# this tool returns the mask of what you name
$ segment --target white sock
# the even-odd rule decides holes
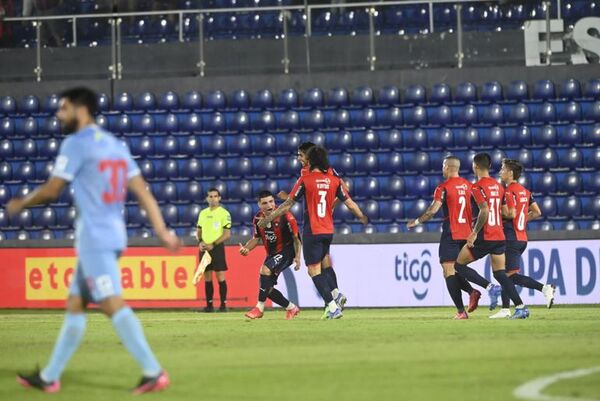
[[[331,293],[334,299],[335,300],[338,296],[339,294],[339,290],[336,288],[332,290]]]
[[[334,312],[338,309],[338,306],[335,301],[331,301],[328,305],[329,311],[333,313]]]
[[[506,312],[510,312],[510,309],[508,308],[502,308],[501,311]]]
[[[261,312],[265,312],[264,311],[265,304],[266,303],[258,301],[260,302],[257,302],[256,306]]]
[[[486,288],[487,291],[490,291],[493,286],[493,285],[491,282]]]
[[[295,308],[297,306],[290,301],[288,307],[287,305],[286,310],[291,310]]]
[[[521,309],[525,307],[525,305],[523,304],[521,304],[517,306],[516,305],[515,309]]]

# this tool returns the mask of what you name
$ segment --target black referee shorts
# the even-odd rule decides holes
[[[208,251],[213,261],[207,267],[205,271],[227,271],[228,269],[226,261],[225,252],[225,246],[222,242],[221,244],[217,245],[210,251]],[[202,257],[204,253],[200,252],[200,260]]]

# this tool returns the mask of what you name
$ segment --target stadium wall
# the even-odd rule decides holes
[[[340,286],[350,299],[349,307],[409,307],[450,305],[437,256],[439,234],[427,233],[418,235],[393,235],[385,234],[337,236],[331,251]],[[4,262],[0,268],[0,308],[62,308],[76,262],[75,253],[68,241],[6,241],[0,244],[0,257]],[[191,281],[198,259],[194,238],[186,238],[186,247],[176,255],[171,255],[158,246],[157,241],[134,238],[120,262],[124,295],[135,308],[197,308],[204,305],[204,285],[193,286]],[[523,272],[540,281],[557,285],[557,304],[600,304],[600,233],[592,231],[573,232],[545,232],[531,233],[529,246],[523,257]],[[229,268],[228,278],[231,307],[249,307],[255,303],[258,289],[258,270],[264,258],[264,249],[258,248],[245,258],[239,255],[237,243],[247,238],[232,238],[226,250]],[[322,303],[304,268],[299,273],[288,269],[279,280],[279,288],[295,302],[304,307],[320,307]],[[545,301],[541,295],[530,290],[522,290],[521,295],[527,304],[541,304]],[[487,277],[491,277],[489,261],[482,260],[472,264]]]

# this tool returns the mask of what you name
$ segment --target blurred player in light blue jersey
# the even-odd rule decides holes
[[[82,340],[86,324],[85,310],[88,303],[93,302],[109,317],[124,345],[142,368],[143,376],[140,382],[133,390],[134,394],[162,390],[168,386],[169,378],[156,359],[147,342],[140,322],[123,300],[118,260],[127,243],[126,227],[122,214],[128,188],[134,192],[142,208],[146,210],[149,219],[163,245],[170,251],[177,251],[181,241],[167,229],[155,199],[147,189],[143,178],[127,147],[112,135],[95,125],[93,116],[97,108],[96,94],[87,88],[75,88],[61,94],[57,116],[66,132],[70,135],[63,142],[50,179],[26,197],[11,200],[7,206],[8,213],[13,216],[26,208],[51,202],[58,198],[69,182],[74,190],[74,197],[78,212],[75,246],[78,258],[78,265],[69,290],[65,319],[49,362],[44,368],[29,375],[19,374],[16,379],[22,386],[40,389],[45,392],[56,392],[60,390],[60,377],[68,362]]]

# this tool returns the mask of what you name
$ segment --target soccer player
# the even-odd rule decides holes
[[[197,223],[197,236],[199,243],[200,259],[203,252],[208,252],[212,258],[211,264],[209,264],[203,274],[205,282],[205,293],[207,306],[203,310],[208,313],[214,312],[213,301],[214,289],[212,279],[212,272],[214,271],[216,275],[219,287],[219,291],[221,302],[219,312],[227,312],[227,286],[225,273],[227,268],[224,243],[231,237],[231,217],[229,212],[225,208],[221,206],[221,195],[218,189],[214,188],[210,188],[207,193],[206,200],[209,206],[200,212]]]
[[[523,166],[518,161],[504,158],[500,172],[501,181],[506,185],[505,194],[506,205],[503,207],[504,229],[506,240],[506,262],[507,274],[515,285],[534,289],[543,293],[548,308],[552,307],[554,300],[555,286],[548,284],[543,284],[529,277],[519,273],[521,266],[521,256],[527,247],[527,239],[526,226],[528,221],[539,218],[542,214],[538,205],[529,191],[517,182],[523,170]],[[509,298],[503,292],[502,297],[502,310],[489,317],[494,319],[511,317]]]
[[[504,188],[494,179],[489,176],[489,172],[491,165],[491,157],[486,153],[478,153],[473,160],[473,171],[479,180],[472,187],[472,195],[479,209],[477,220],[474,228],[468,237],[467,242],[459,254],[455,266],[456,270],[466,278],[471,280],[467,274],[462,274],[468,264],[489,254],[494,277],[502,287],[502,292],[506,293],[516,306],[515,313],[512,318],[517,319],[524,319],[529,317],[529,310],[523,303],[513,283],[506,274],[505,241],[501,210],[504,197]]]
[[[426,211],[417,219],[408,222],[407,227],[411,229],[431,219],[443,205],[444,219],[439,249],[440,264],[442,265],[448,291],[457,309],[454,319],[460,320],[468,318],[468,314],[477,308],[481,293],[471,287],[467,280],[457,274],[454,266],[457,257],[471,231],[472,226],[471,195],[471,183],[459,176],[460,164],[460,159],[454,156],[447,156],[443,162],[443,175],[446,180],[435,188],[433,201]],[[466,312],[461,295],[461,288],[470,295],[469,306]],[[500,291],[499,286],[489,285],[490,298],[497,298]]]
[[[364,224],[368,224],[368,219],[344,189],[340,178],[327,173],[330,167],[326,149],[320,146],[314,146],[308,152],[309,173],[300,177],[291,192],[289,198],[272,213],[258,222],[258,228],[264,228],[289,210],[298,199],[304,198],[305,206],[304,228],[302,237],[304,258],[310,275],[315,285],[327,306],[327,319],[337,319],[342,317],[342,310],[332,297],[332,289],[327,279],[322,272],[322,262],[328,255],[334,232],[333,217],[333,204],[336,198],[343,202],[354,215]]]
[[[240,254],[246,256],[257,246],[262,242],[267,252],[267,256],[260,270],[260,287],[257,305],[244,315],[250,319],[258,319],[263,317],[265,302],[267,298],[286,309],[286,320],[291,320],[300,312],[299,308],[287,299],[281,292],[274,288],[277,282],[278,275],[291,265],[295,264],[295,270],[299,270],[300,266],[301,240],[300,242],[297,222],[292,213],[288,212],[282,215],[265,228],[259,228],[257,223],[260,219],[271,214],[276,208],[274,196],[270,191],[261,191],[258,196],[259,211],[253,219],[254,231],[254,237],[244,245],[240,245]]]
[[[74,197],[78,212],[75,247],[78,259],[77,267],[70,285],[65,318],[49,362],[44,368],[29,375],[18,374],[17,381],[25,387],[31,387],[50,393],[59,392],[61,374],[82,340],[86,325],[85,309],[90,302],[98,304],[101,311],[109,317],[123,344],[142,368],[143,378],[133,390],[134,395],[164,389],[170,384],[168,376],[155,357],[147,342],[140,322],[123,300],[118,260],[127,243],[127,234],[121,211],[124,207],[127,189],[134,192],[142,208],[146,210],[149,219],[161,243],[172,252],[180,247],[180,240],[167,229],[156,201],[147,188],[143,178],[127,147],[112,135],[95,125],[93,116],[97,109],[96,94],[87,88],[74,88],[61,93],[57,116],[68,136],[62,143],[53,171],[49,180],[24,198],[12,199],[7,206],[8,214],[15,215],[27,207],[49,203],[58,198],[69,182],[74,190]]]
[[[328,280],[329,285],[332,289],[332,296],[341,307],[343,309],[347,301],[347,297],[339,291],[336,272],[334,271],[332,260],[328,254],[323,261],[322,266],[322,272]],[[302,167],[300,172],[300,176],[310,173],[307,154],[310,149],[316,146],[313,142],[304,142],[298,147],[297,158]],[[278,198],[284,201],[288,199],[289,194],[283,190],[278,193]],[[335,176],[341,179],[339,173],[334,168],[330,166],[327,173]],[[345,191],[348,192],[348,186],[342,179],[341,183]],[[333,204],[333,209],[339,202],[339,200],[336,198]],[[326,307],[323,317],[326,318],[327,310]]]

